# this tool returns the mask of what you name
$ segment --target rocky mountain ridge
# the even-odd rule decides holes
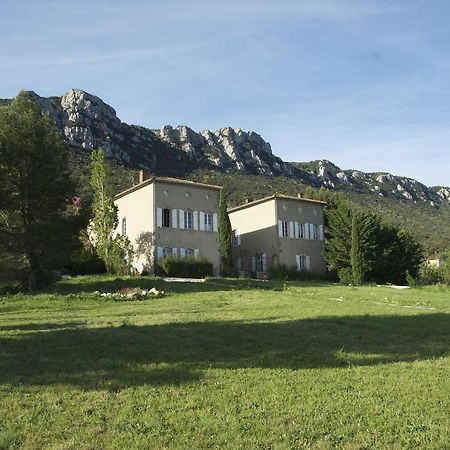
[[[322,160],[300,163],[289,163],[274,155],[270,145],[258,133],[227,127],[213,131],[207,130],[196,132],[184,125],[174,127],[166,125],[158,129],[150,129],[140,126],[126,124],[118,118],[115,110],[98,97],[79,89],[72,89],[61,97],[42,97],[31,91],[43,110],[51,115],[65,140],[74,148],[88,151],[101,146],[108,157],[113,158],[130,167],[146,169],[157,174],[175,176],[184,176],[193,170],[200,167],[215,170],[295,178],[306,184],[317,188],[322,186],[334,190],[349,190],[416,202],[426,202],[433,206],[450,205],[450,187],[428,187],[414,179],[396,176],[386,173],[366,173],[355,170],[343,170],[327,160]]]

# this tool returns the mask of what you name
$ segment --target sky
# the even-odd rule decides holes
[[[129,1],[0,0],[0,98],[12,98],[22,89],[32,90],[42,96],[61,95],[72,88],[79,88],[98,96],[114,108],[122,121],[153,128],[165,125],[186,125],[197,131],[228,126],[255,131],[271,144],[273,153],[287,161],[329,160],[344,169],[383,171],[416,179],[428,185],[450,185],[450,2],[446,0],[259,0],[193,0]]]

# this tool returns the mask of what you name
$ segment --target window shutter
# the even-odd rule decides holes
[[[297,271],[300,271],[301,270],[300,261],[300,255],[296,255],[296,261]]]
[[[256,257],[254,256],[251,257],[251,262],[252,272],[256,272]]]
[[[310,229],[309,225],[310,225],[309,223],[305,223],[304,226],[305,239],[310,239]]]
[[[157,260],[160,260],[163,256],[163,248],[161,247],[157,247]]]
[[[180,248],[179,251],[180,258],[181,256],[182,258],[185,257],[185,250],[184,248]]]
[[[309,224],[310,228],[310,232],[309,233],[310,239],[314,239],[314,224]]]
[[[295,238],[299,238],[300,233],[299,232],[299,224],[300,223],[296,222],[294,224],[294,232]]]
[[[306,271],[310,272],[311,268],[310,261],[310,256],[306,256]]]
[[[185,228],[184,225],[184,210],[180,209],[179,212],[180,221],[179,226],[180,229],[184,229]]]
[[[291,220],[289,223],[289,236],[290,238],[294,238],[295,237],[294,232],[294,224]]]
[[[215,213],[213,215],[213,230],[214,232],[218,232],[218,215],[219,214]]]
[[[199,229],[202,231],[206,230],[205,229],[205,213],[203,212],[201,212],[199,213],[200,217]]]
[[[172,226],[173,228],[177,228],[177,223],[178,213],[177,209],[173,209],[172,212]]]
[[[157,227],[160,228],[162,227],[162,210],[161,208],[157,208]]]
[[[198,258],[199,254],[199,249],[194,249],[194,257],[197,258]]]
[[[283,237],[283,231],[282,226],[283,228],[283,223],[280,219],[278,222],[278,229],[279,237]]]
[[[322,242],[324,239],[324,230],[323,225],[319,225],[319,238]]]
[[[193,211],[193,228],[194,230],[198,230],[199,229],[198,222],[198,211]]]
[[[267,259],[266,254],[265,252],[262,256],[262,268],[263,272],[266,272],[267,270]]]
[[[177,248],[172,248],[172,256],[175,256],[176,258],[177,254]]]

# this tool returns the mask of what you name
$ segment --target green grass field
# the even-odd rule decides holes
[[[204,284],[169,284],[150,278],[115,279],[108,277],[83,277],[60,283],[53,294],[0,297],[0,448],[109,449],[160,449],[229,448],[233,449],[372,448],[450,448],[450,287],[398,290],[386,287],[345,287],[328,284],[267,282],[212,279]],[[166,298],[141,301],[119,301],[99,297],[94,291],[109,291],[128,286],[164,288],[168,293]]]

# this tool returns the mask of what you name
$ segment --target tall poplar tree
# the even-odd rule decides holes
[[[95,243],[94,245],[98,256],[104,261],[107,271],[111,272],[113,268],[114,242],[113,233],[118,223],[117,212],[117,208],[113,200],[113,195],[111,187],[108,181],[108,168],[103,150],[100,148],[91,152],[91,184],[93,191],[93,200],[92,204],[93,218],[91,224],[91,228]]]

